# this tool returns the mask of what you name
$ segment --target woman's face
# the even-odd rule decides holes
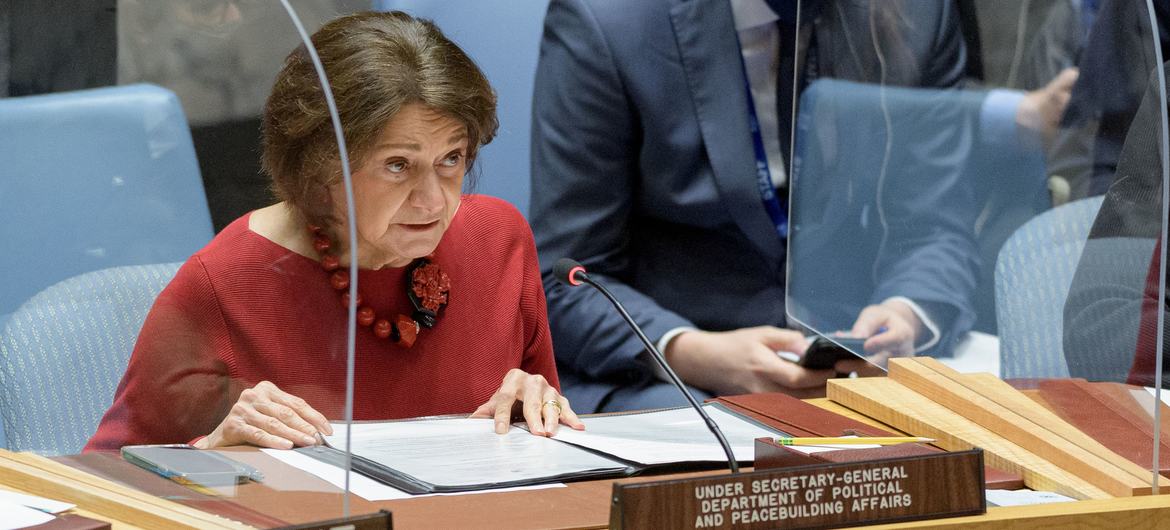
[[[359,266],[372,269],[404,266],[414,259],[428,255],[436,248],[459,206],[463,178],[466,171],[467,133],[462,124],[419,103],[412,103],[403,107],[386,125],[362,166],[352,173]],[[330,190],[337,218],[341,220],[337,237],[347,238],[344,187],[339,181]]]

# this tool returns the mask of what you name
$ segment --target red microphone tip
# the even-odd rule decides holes
[[[585,268],[579,265],[570,269],[567,276],[568,281],[571,285],[576,286],[583,284],[581,281],[577,280],[575,276],[577,272],[585,273]]]

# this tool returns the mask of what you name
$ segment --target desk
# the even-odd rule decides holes
[[[232,498],[206,496],[163,479],[122,461],[114,454],[97,453],[59,458],[60,462],[121,482],[186,505],[263,528],[330,518],[340,515],[341,501],[339,490],[328,483],[278,462],[250,447],[224,451],[229,455],[263,466],[267,476],[266,483],[241,485]],[[383,508],[392,510],[396,528],[604,528],[607,524],[612,480],[568,483],[564,488],[457,496],[429,497],[373,503],[351,496],[351,510],[355,513],[369,513]],[[876,526],[868,528],[966,528],[996,530],[1031,529],[1040,526],[1055,528],[1165,528],[1170,520],[1170,495],[1153,496],[1021,507],[989,508],[987,515]],[[631,480],[653,480],[657,477],[639,477]],[[279,491],[294,485],[298,491]]]
[[[80,470],[183,505],[256,527],[267,528],[339,517],[343,500],[339,488],[280,462],[254,448],[223,449],[223,454],[258,467],[267,477],[263,484],[248,483],[214,497],[180,486],[121,460],[117,453],[94,453],[55,458],[55,462],[67,465],[70,472]],[[604,528],[607,524],[612,483],[611,479],[571,483],[562,488],[455,496],[427,497],[374,503],[351,495],[351,513],[369,513],[383,508],[392,510],[396,528]],[[1043,527],[1056,528],[1164,528],[1170,525],[1170,495],[990,509],[986,515],[868,527],[873,528],[981,528],[1003,530]],[[815,404],[837,411],[845,411],[827,400],[811,400]],[[636,481],[654,480],[662,476],[625,479]],[[82,509],[99,512],[83,502],[77,502]],[[705,474],[726,473],[716,470]]]

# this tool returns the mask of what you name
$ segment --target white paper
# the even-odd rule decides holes
[[[76,505],[44,498],[28,495],[0,489],[0,501],[5,501],[21,505],[41,511],[54,514],[63,512],[72,509]]]
[[[726,461],[725,453],[698,413],[688,407],[652,412],[585,418],[585,432],[562,428],[558,430],[555,439],[590,448],[644,465],[691,462]],[[705,410],[720,428],[731,446],[736,459],[748,463],[754,459],[754,439],[762,437],[776,437],[782,433],[744,419],[716,406],[704,406]]]
[[[16,529],[43,524],[54,520],[55,516],[51,514],[10,501],[0,499],[0,530],[7,530]]]
[[[260,449],[265,453],[287,464],[318,477],[330,483],[339,488],[345,488],[345,470],[303,454],[290,450]],[[410,494],[373,480],[361,474],[355,472],[350,474],[350,491],[355,494],[369,501],[376,501],[411,498]]]
[[[380,501],[443,495],[457,495],[500,492],[533,489],[565,487],[558,483],[534,486],[480,490],[467,492],[421,495],[413,495],[393,487],[381,483],[355,472],[350,474],[350,491],[355,494],[369,501]],[[260,449],[265,453],[280,461],[318,477],[340,488],[345,488],[345,470],[292,450]]]
[[[353,424],[352,453],[434,485],[460,487],[548,478],[597,470],[621,471],[625,466],[611,460],[541,436],[535,436],[522,429],[512,428],[506,435],[495,434],[493,420],[489,418],[449,418],[442,419]],[[333,424],[334,435],[324,437],[331,447],[345,450],[345,424]]]
[[[1020,490],[986,490],[986,501],[993,505],[1002,507],[1009,506],[1017,506],[1052,503],[1059,502],[1071,502],[1076,500],[1057,493],[1044,491]]]

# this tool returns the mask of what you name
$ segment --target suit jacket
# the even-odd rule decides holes
[[[552,0],[546,18],[533,102],[531,215],[545,279],[550,321],[563,387],[577,410],[592,411],[617,385],[642,383],[654,375],[643,363],[642,346],[603,298],[590,290],[563,287],[551,275],[552,264],[563,256],[578,259],[622,301],[653,341],[680,325],[722,331],[759,324],[785,325],[785,242],[778,236],[757,189],[740,51],[728,0]],[[819,76],[874,82],[881,77],[874,39],[882,44],[889,85],[953,87],[962,77],[965,52],[950,2],[873,2],[879,35],[871,36],[870,1],[842,0],[827,6],[812,26]]]

